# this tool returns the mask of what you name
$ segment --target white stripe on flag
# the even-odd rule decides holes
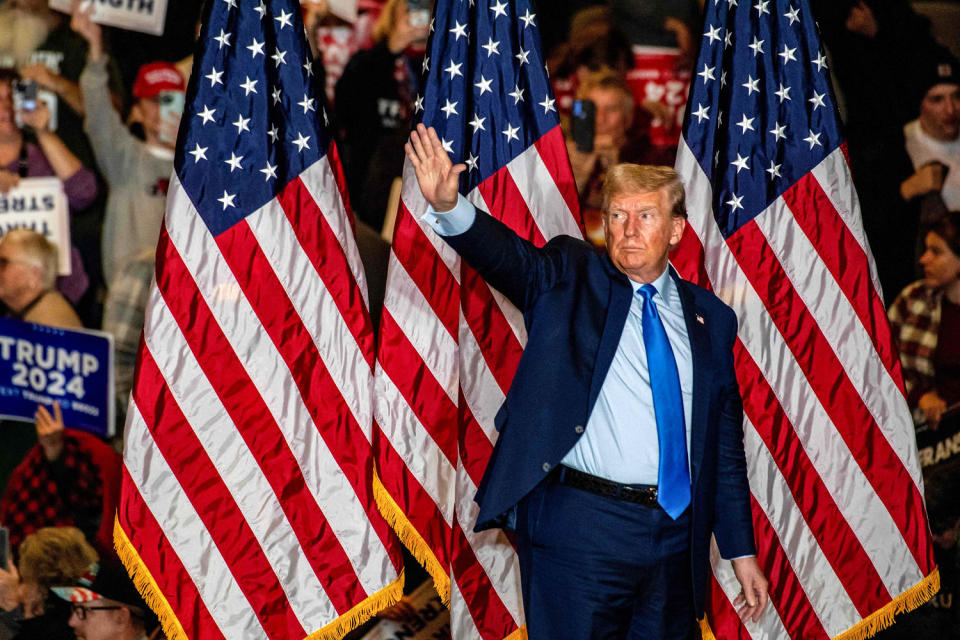
[[[419,357],[455,406],[458,400],[458,384],[459,378],[457,356],[457,347],[454,337],[450,335],[441,319],[435,314],[429,303],[397,258],[391,252],[389,264],[390,281],[385,293],[384,306],[416,351]]]
[[[506,166],[530,212],[531,216],[545,239],[549,240],[557,235],[567,235],[577,238],[583,238],[574,217],[535,145],[530,145],[526,150],[509,162]]]
[[[863,225],[860,204],[848,165],[841,149],[837,148],[816,166],[811,172],[856,240],[865,251],[868,259],[872,282],[878,295],[883,296],[875,263]]]
[[[302,172],[299,177],[309,192],[344,251],[352,274],[360,289],[367,309],[370,308],[364,270],[356,243],[354,231],[348,221],[334,173],[329,163],[329,154],[325,154],[322,158]]]
[[[459,357],[462,370],[471,372],[470,376],[464,376],[461,380],[461,389],[468,407],[476,420],[493,445],[498,436],[495,426],[496,413],[505,400],[505,396],[487,365],[480,348],[472,331],[461,318],[459,344],[460,348]]]
[[[307,256],[302,250],[294,230],[277,200],[272,200],[263,207],[247,217],[248,224],[303,324],[309,333],[323,363],[366,438],[370,443],[372,422],[371,407],[372,369],[368,366],[354,335],[341,315],[334,299]]]
[[[478,639],[482,637],[474,621],[466,601],[455,580],[451,574],[450,586],[451,590],[450,613],[451,637],[456,640],[470,639],[471,640]],[[479,615],[482,615],[482,609],[475,612]]]
[[[126,468],[142,499],[162,529],[165,537],[195,584],[198,592],[212,618],[226,638],[243,638],[251,640],[269,640],[265,631],[201,520],[154,441],[134,401],[130,400],[126,430],[124,458]]]
[[[285,441],[299,464],[304,480],[354,568],[366,592],[372,594],[383,587],[383,576],[392,574],[392,563],[385,548],[373,532],[362,504],[314,425],[313,419],[300,394],[289,392],[297,387],[289,369],[269,337],[262,330],[262,326],[216,244],[174,176],[168,198],[175,201],[168,206],[167,227],[171,241],[191,272],[203,298],[283,434]],[[364,535],[358,535],[358,525],[364,523]]]
[[[812,607],[831,637],[851,627],[862,619],[860,615],[796,505],[789,487],[763,441],[752,424],[745,420],[745,448],[747,457],[751,462],[748,469],[751,491],[767,517],[779,540],[782,548]]]
[[[337,612],[299,547],[290,545],[297,538],[270,485],[194,356],[159,292],[155,288],[150,303],[150,320],[145,341],[170,391],[251,529],[275,573],[300,624],[306,629],[318,628],[328,621],[337,617]]]
[[[410,473],[418,480],[424,490],[437,505],[445,521],[449,526],[452,521],[455,486],[455,470],[444,453],[418,419],[406,400],[387,374],[378,364],[375,378],[374,411],[378,422],[391,445],[402,460]]]

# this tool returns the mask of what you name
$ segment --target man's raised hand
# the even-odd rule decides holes
[[[413,165],[420,188],[426,201],[438,212],[450,211],[457,204],[459,187],[459,174],[467,168],[465,164],[454,165],[444,149],[433,127],[428,129],[422,124],[418,124],[416,130],[411,132],[410,141],[404,145],[407,156]]]

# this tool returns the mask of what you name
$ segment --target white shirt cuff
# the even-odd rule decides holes
[[[425,214],[421,217],[421,221],[425,222],[437,233],[442,236],[452,236],[464,233],[471,227],[476,217],[476,208],[462,196],[458,193],[458,201],[454,208],[445,212],[436,212],[429,204]]]

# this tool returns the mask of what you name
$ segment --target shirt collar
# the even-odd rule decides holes
[[[667,267],[661,275],[651,283],[656,289],[659,296],[665,301],[669,300],[673,290],[676,286],[670,274],[670,266],[668,262]],[[638,292],[642,284],[630,279],[629,281],[633,289],[634,295]]]

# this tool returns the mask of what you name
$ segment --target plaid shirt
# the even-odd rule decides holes
[[[937,345],[940,326],[942,292],[928,286],[922,279],[906,287],[895,300],[888,311],[888,317],[900,351],[900,356],[909,407],[913,410],[915,422],[922,422],[924,418],[918,419],[917,402],[922,395],[934,388],[934,370],[933,358]]]

